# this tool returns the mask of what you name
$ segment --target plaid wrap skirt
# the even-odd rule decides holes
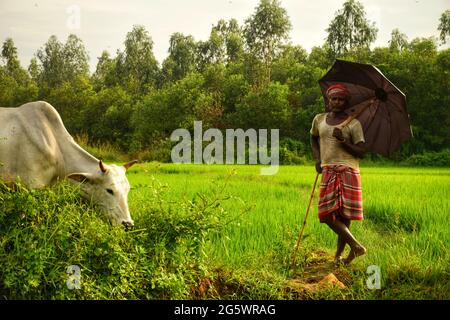
[[[336,166],[326,166],[322,168],[322,178],[320,186],[320,193],[318,207],[318,213],[320,222],[324,222],[325,219],[331,215],[335,219],[337,215],[349,220],[363,220],[362,191],[359,171],[343,165],[338,165]]]

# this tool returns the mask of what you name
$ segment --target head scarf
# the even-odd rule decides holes
[[[330,98],[332,96],[339,96],[347,99],[348,101],[350,98],[350,93],[345,85],[341,84],[337,84],[329,87],[326,92],[328,98]]]

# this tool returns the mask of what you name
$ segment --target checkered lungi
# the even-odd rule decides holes
[[[322,168],[322,180],[320,186],[320,193],[318,207],[318,213],[320,222],[324,222],[325,218],[332,215],[334,220],[337,214],[346,219],[351,220],[363,220],[362,191],[359,171],[344,165],[339,165],[335,166],[326,166]]]

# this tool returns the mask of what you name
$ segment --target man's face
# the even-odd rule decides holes
[[[345,98],[341,96],[335,95],[333,95],[329,97],[329,109],[333,112],[341,112],[345,107],[347,102]]]

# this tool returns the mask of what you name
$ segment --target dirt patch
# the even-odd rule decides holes
[[[239,296],[245,293],[245,286],[233,277],[232,273],[221,269],[216,269],[213,273],[212,277],[205,277],[200,280],[198,284],[191,289],[191,295],[192,299],[220,298],[219,299],[224,297],[229,298]]]
[[[306,298],[321,291],[334,288],[341,289],[346,289],[352,282],[350,274],[343,268],[338,268],[333,265],[333,256],[323,251],[317,251],[310,254],[307,258],[307,262],[303,269],[295,273],[292,278],[286,281],[285,292],[298,295],[296,296],[301,299]]]
[[[316,251],[308,254],[305,261],[304,266],[294,273],[290,279],[287,279],[285,283],[276,289],[281,295],[289,299],[306,299],[317,298],[316,294],[329,289],[345,290],[352,285],[352,277],[347,268],[343,267],[336,268],[333,264],[333,256],[324,251]],[[205,277],[199,280],[197,284],[191,288],[191,295],[192,299],[231,299],[252,296],[252,291],[255,285],[247,279],[238,278],[230,271],[222,269],[215,269],[210,277]]]

